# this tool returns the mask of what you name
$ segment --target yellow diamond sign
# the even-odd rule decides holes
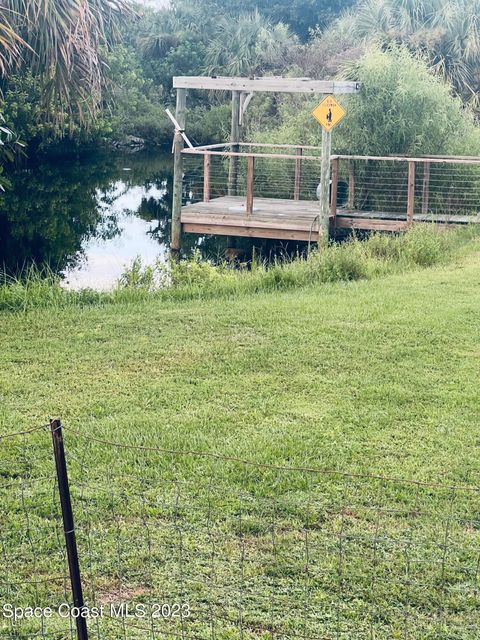
[[[312,112],[313,117],[315,118],[326,131],[331,131],[341,120],[346,114],[346,110],[341,106],[333,96],[327,96]]]

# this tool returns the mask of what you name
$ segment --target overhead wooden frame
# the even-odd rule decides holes
[[[225,77],[181,76],[173,78],[173,89],[192,89],[215,90],[249,92],[270,92],[324,94],[348,94],[360,92],[360,83],[353,81],[321,81],[304,78],[263,77],[259,78]]]

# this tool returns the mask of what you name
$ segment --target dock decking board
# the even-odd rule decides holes
[[[254,212],[248,216],[246,211],[231,210],[246,205],[246,197],[227,196],[212,199],[208,202],[200,202],[182,207],[181,220],[184,231],[199,234],[240,236],[305,241],[316,240],[318,231],[319,202],[314,201],[266,198],[254,198]],[[338,209],[335,221],[335,227],[345,229],[399,231],[407,229],[406,215],[383,212],[368,212]],[[470,222],[480,222],[480,216],[445,215],[433,216],[426,214],[415,214],[413,218],[414,222],[436,222],[446,224],[466,224]]]

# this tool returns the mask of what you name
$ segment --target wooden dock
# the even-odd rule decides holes
[[[264,238],[307,241],[311,240],[316,241],[318,233],[318,226],[319,206],[318,202],[267,198],[255,198],[253,210],[249,216],[246,212],[246,198],[237,196],[227,196],[213,199],[208,202],[200,202],[182,207],[181,218],[183,231],[191,233],[215,235],[242,236]]]
[[[183,232],[207,235],[221,235],[303,241],[316,241],[319,230],[319,201],[267,198],[255,197],[252,213],[248,215],[246,198],[238,196],[224,196],[205,202],[200,202],[182,207],[181,216]],[[349,229],[398,232],[406,229],[408,225],[405,214],[357,211],[338,209],[335,215],[331,214],[330,219],[333,229]],[[467,224],[472,221],[479,222],[479,216],[444,215],[435,217],[425,214],[415,214],[412,222],[435,222],[441,224]]]
[[[244,118],[252,97],[257,92],[317,95],[357,94],[361,87],[356,81],[336,82],[297,78],[174,77],[172,86],[177,90],[176,115],[167,112],[175,128],[171,244],[172,255],[179,257],[182,232],[210,235],[239,236],[313,242],[325,247],[330,235],[339,230],[402,232],[419,223],[435,223],[442,227],[480,222],[480,156],[415,156],[331,155],[330,129],[323,124],[321,145],[287,144],[243,141]],[[194,146],[185,133],[187,93],[189,89],[231,92],[231,128],[230,141]],[[186,198],[193,203],[185,205]]]

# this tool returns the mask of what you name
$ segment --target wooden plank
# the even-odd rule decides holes
[[[255,219],[265,221],[294,222],[309,221],[318,216],[318,209],[315,213],[308,210],[304,211],[286,211],[277,212],[266,209],[258,209],[255,204],[253,214],[250,216]],[[210,210],[206,208],[202,210],[200,209],[191,210],[185,209],[182,210],[182,221],[190,221],[196,218],[202,218],[205,216],[220,218],[224,217],[228,218],[233,217],[237,217],[241,219],[245,219],[246,207],[239,211],[232,211],[227,208]]]
[[[289,154],[252,152],[218,151],[206,150],[213,155],[224,157],[244,157],[246,158],[250,156],[261,158],[284,159],[290,159],[295,160],[297,155]],[[206,154],[204,149],[193,147],[195,148],[185,148],[182,153],[185,155],[202,155]],[[303,157],[305,160],[321,162],[321,156],[308,156],[304,155]]]
[[[415,163],[412,161],[408,161],[408,180],[407,203],[407,222],[410,226],[413,222],[414,210],[415,188]]]
[[[204,202],[206,203],[210,202],[210,195],[211,171],[210,173],[211,165],[211,156],[207,153],[204,158]]]
[[[255,198],[255,205],[252,214],[254,218],[268,219],[266,218],[295,219],[304,218],[310,220],[318,215],[318,201],[306,201],[308,200],[297,201],[285,199],[265,198]],[[184,206],[182,210],[182,220],[199,215],[208,215],[243,216],[243,212],[231,210],[241,206],[245,207],[247,200],[243,197],[230,197],[226,197],[216,198],[208,203],[200,202]]]
[[[429,157],[417,157],[395,156],[372,156],[350,155],[336,155],[332,157],[338,157],[339,159],[352,160],[376,160],[381,161],[404,162],[424,163],[427,158],[431,163],[442,164],[453,164],[480,165],[480,158],[475,160],[471,159],[464,159],[460,157],[453,159],[450,157],[445,158]]]
[[[303,151],[302,147],[298,147],[296,151],[295,169],[294,188],[294,200],[300,200],[301,184],[302,157]]]
[[[228,195],[236,195],[238,186],[238,165],[239,161],[238,156],[234,153],[239,151],[238,144],[241,137],[240,116],[240,91],[233,91],[232,94],[231,121],[231,127],[230,146],[232,153],[230,156],[228,186]]]
[[[255,158],[251,155],[247,160],[247,166],[246,189],[246,210],[247,216],[251,216],[253,212],[254,188],[254,168]]]
[[[187,233],[194,233],[204,235],[220,235],[245,237],[278,239],[302,241],[317,241],[318,235],[318,231],[314,228],[310,231],[287,230],[279,229],[253,227],[247,227],[231,225],[202,225],[190,223],[183,224],[183,231]]]
[[[318,218],[318,211],[314,214],[310,212],[299,213],[291,212],[282,212],[280,215],[268,210],[258,211],[255,206],[253,214],[248,219],[254,219],[266,224],[290,224],[294,225],[299,224],[307,224],[313,219]],[[200,220],[218,220],[234,218],[241,220],[247,220],[245,215],[246,209],[240,212],[232,212],[227,209],[211,211],[207,210],[201,211],[182,211],[182,222]]]
[[[217,144],[212,144],[195,146],[194,149],[199,150],[205,151],[219,149],[226,147],[225,148],[230,146],[230,143],[215,143]]]
[[[318,221],[316,215],[310,218],[302,219],[260,218],[257,217],[247,218],[240,216],[222,215],[224,216],[207,214],[201,215],[190,215],[182,214],[182,224],[192,224],[207,225],[226,226],[230,225],[244,227],[254,226],[265,229],[274,228],[296,231],[309,230],[311,226],[318,227]]]
[[[320,217],[319,240],[319,244],[323,247],[328,246],[330,225],[329,226],[330,204],[330,178],[331,162],[330,158],[331,154],[331,131],[327,131],[322,127],[322,149],[321,164],[319,213]]]
[[[343,217],[336,216],[336,228],[367,230],[388,231],[396,232],[408,229],[407,228],[407,223],[402,221],[386,220],[366,218],[341,216]]]
[[[291,149],[295,150],[299,148],[303,150],[318,150],[321,154],[321,146],[315,145],[293,144],[285,144],[267,143],[245,142],[241,142],[239,146],[242,147],[275,148],[280,148]],[[199,146],[195,148],[200,148]]]
[[[373,160],[399,162],[406,162],[425,163],[426,157],[413,157],[415,158],[392,156],[374,156],[342,155],[331,155],[331,159],[356,160],[369,161]],[[243,157],[247,157],[251,155],[262,158],[285,159],[296,160],[296,155],[292,154],[268,153],[257,153],[222,151],[211,151],[211,154],[226,157],[232,156]],[[429,158],[431,163],[442,164],[450,164],[471,165],[475,166],[480,165],[480,159],[476,161],[459,159],[455,160],[451,159],[439,159]],[[202,147],[194,147],[192,148],[185,148],[181,153],[185,155],[204,155],[205,151]],[[303,158],[310,161],[321,161],[321,156],[310,156],[304,155]],[[266,145],[273,148],[275,145]]]
[[[265,77],[260,78],[226,77],[182,76],[175,76],[173,80],[173,89],[194,89],[255,92],[276,92],[322,94],[345,94],[358,93],[360,89],[360,83],[352,81],[323,81],[299,78]]]

